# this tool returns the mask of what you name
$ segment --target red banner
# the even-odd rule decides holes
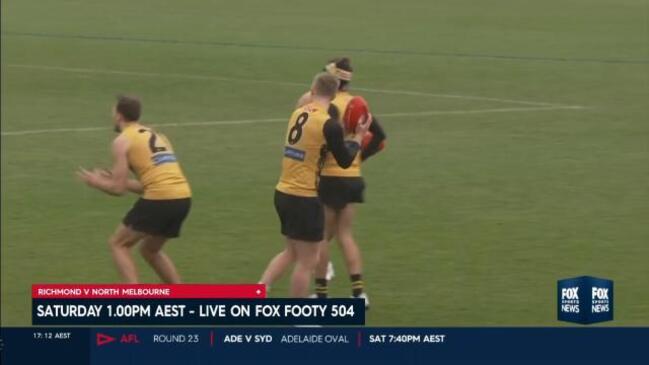
[[[262,284],[176,284],[172,285],[162,284],[32,284],[32,299],[73,299],[92,298],[97,299],[101,298],[108,299],[158,299],[183,298],[187,299],[194,298],[199,299],[222,298],[266,298],[266,286]]]

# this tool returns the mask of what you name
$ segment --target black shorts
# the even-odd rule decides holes
[[[140,198],[136,202],[132,208],[123,219],[123,224],[136,231],[158,236],[173,238],[179,236],[181,227],[190,210],[191,204],[191,198],[164,200],[151,200]]]
[[[305,241],[314,242],[319,242],[323,240],[324,236],[324,209],[318,197],[303,197],[286,194],[276,190],[274,197],[274,204],[281,223],[281,233],[288,238]]]
[[[362,203],[364,200],[363,194],[365,189],[365,184],[362,177],[345,177],[321,176],[320,178],[318,190],[319,196],[323,204],[336,210],[343,209],[348,203]]]

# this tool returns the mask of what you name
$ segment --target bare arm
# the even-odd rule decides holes
[[[143,194],[144,190],[143,185],[138,180],[134,179],[128,179],[127,184],[127,189],[131,192],[139,195]]]
[[[296,106],[296,108],[298,108],[307,104],[310,102],[311,102],[312,98],[311,92],[308,91],[302,95],[298,100]]]
[[[131,178],[129,178],[127,182],[127,190],[133,193],[141,195],[142,194],[144,190],[143,186],[139,180]],[[104,169],[95,169],[94,172],[98,173],[103,176],[109,178],[112,176],[112,172],[110,170]]]
[[[111,195],[119,196],[124,195],[127,191],[142,192],[142,186],[138,181],[133,182],[129,180],[128,176],[129,172],[127,156],[129,145],[128,139],[121,137],[117,137],[112,145],[113,165],[109,173],[95,170],[93,171],[82,169],[78,172],[79,177],[88,185],[99,190]]]

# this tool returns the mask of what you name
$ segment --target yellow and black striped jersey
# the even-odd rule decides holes
[[[191,197],[191,190],[188,182],[182,171],[169,141],[164,135],[157,133],[151,129],[138,123],[131,123],[121,132],[120,136],[124,136],[129,142],[127,157],[130,168],[136,174],[144,189],[142,198],[153,200],[180,199]]]
[[[351,165],[347,169],[343,168],[339,165],[331,152],[328,152],[325,157],[323,167],[321,173],[322,176],[356,177],[361,176],[361,153],[357,154]],[[332,102],[332,106],[336,110],[332,113],[341,124],[342,122],[342,118],[349,102],[354,96],[346,91],[339,91]],[[354,134],[345,132],[345,139],[348,140],[353,138]]]
[[[324,159],[327,154],[332,154],[334,159],[343,167],[348,167],[357,156],[359,148],[358,142],[345,144],[343,130],[338,120],[331,118],[328,111],[328,105],[320,105],[314,101],[295,110],[289,119],[285,140],[281,176],[275,189],[286,194],[307,197],[317,197],[317,185]]]

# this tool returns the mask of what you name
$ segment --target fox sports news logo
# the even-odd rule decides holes
[[[568,313],[580,313],[579,290],[579,286],[573,287],[561,288],[561,312]]]
[[[613,281],[604,279],[587,276],[558,280],[558,320],[584,324],[613,320]]]

